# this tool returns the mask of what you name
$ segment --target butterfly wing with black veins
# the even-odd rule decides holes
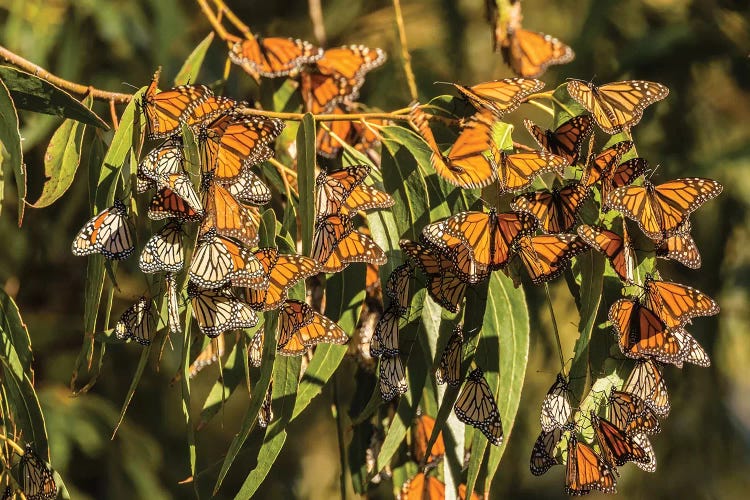
[[[545,397],[542,404],[540,418],[541,427],[544,432],[549,433],[556,429],[561,429],[566,425],[570,417],[572,410],[568,397],[568,381],[562,374],[558,374],[555,382],[551,387]]]

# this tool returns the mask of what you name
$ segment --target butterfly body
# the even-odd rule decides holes
[[[589,116],[583,115],[574,117],[562,124],[554,130],[543,130],[528,119],[524,120],[524,125],[532,136],[543,150],[564,158],[571,165],[578,163],[583,142],[590,136],[593,130],[593,123]]]

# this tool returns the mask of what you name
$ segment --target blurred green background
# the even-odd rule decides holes
[[[628,78],[651,79],[665,84],[672,90],[667,100],[650,108],[634,136],[640,154],[659,167],[656,180],[685,176],[709,176],[725,184],[724,193],[693,216],[693,233],[703,255],[703,267],[697,272],[660,260],[663,277],[695,286],[715,297],[723,308],[720,316],[698,320],[689,330],[711,354],[712,368],[666,368],[673,410],[660,434],[652,438],[660,466],[652,475],[627,465],[618,486],[621,498],[737,498],[746,496],[750,483],[750,249],[750,9],[747,2],[705,0],[523,1],[524,27],[553,34],[571,45],[578,55],[571,64],[550,69],[542,78],[550,89],[570,77],[603,82]],[[44,210],[28,209],[22,229],[16,227],[15,200],[8,194],[0,221],[0,285],[16,299],[30,331],[35,353],[36,380],[48,426],[52,459],[75,498],[175,498],[192,496],[192,487],[177,484],[190,474],[179,386],[169,384],[179,365],[178,354],[167,351],[159,369],[150,362],[117,438],[109,441],[141,350],[135,344],[110,346],[101,379],[89,394],[73,399],[67,387],[82,336],[84,259],[71,256],[70,241],[87,216],[86,172],[81,171],[71,190],[53,206]],[[194,2],[184,0],[0,0],[0,39],[5,47],[67,79],[123,93],[147,84],[157,66],[163,66],[162,84],[170,82],[186,57],[211,28]],[[482,0],[402,0],[406,29],[421,100],[446,92],[435,81],[474,83],[512,75],[492,48]],[[539,479],[528,473],[528,456],[538,430],[538,410],[544,393],[552,382],[558,366],[542,292],[528,288],[532,326],[530,358],[519,416],[494,485],[493,498],[562,498],[563,470],[560,466]],[[340,472],[334,421],[330,412],[330,391],[326,390],[291,428],[291,436],[258,497],[323,498],[337,496]],[[357,42],[384,48],[391,56],[386,66],[370,74],[361,100],[386,110],[404,107],[410,99],[401,67],[392,4],[386,0],[322,0],[328,46]],[[256,33],[300,37],[315,42],[306,0],[227,2]],[[222,459],[247,404],[238,391],[215,420],[197,435],[199,471]],[[29,200],[35,200],[41,190],[45,147],[60,118],[22,113],[21,118],[24,153],[29,175]],[[566,348],[571,353],[578,319],[564,285],[555,286],[552,293]],[[227,54],[221,42],[215,40],[199,79],[207,84],[221,78]],[[251,445],[231,471],[219,497],[231,497],[255,461]],[[117,315],[143,288],[142,277],[124,274],[112,313]],[[194,384],[194,414],[219,373],[214,366],[200,374]],[[253,86],[245,74],[233,67],[226,94],[242,99]],[[526,105],[510,119],[520,125],[521,114],[547,126],[549,121],[539,110]],[[513,138],[530,143],[522,126]],[[105,104],[98,103],[99,115],[109,117]]]

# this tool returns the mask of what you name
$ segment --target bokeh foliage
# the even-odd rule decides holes
[[[748,304],[750,172],[750,129],[743,125],[750,118],[750,24],[747,5],[712,1],[549,2],[525,0],[525,26],[555,34],[576,49],[577,60],[544,75],[551,88],[567,77],[607,81],[629,77],[657,80],[671,88],[670,97],[647,116],[637,130],[638,153],[658,165],[663,178],[698,175],[716,178],[726,186],[723,197],[703,209],[693,229],[705,263],[699,272],[662,264],[665,277],[690,283],[718,299],[723,314],[698,322],[691,330],[715,362],[710,369],[667,369],[674,409],[663,432],[654,439],[660,466],[654,477],[626,470],[620,484],[621,496],[738,495],[747,489],[747,445],[750,411],[743,397],[750,389],[744,371],[750,354]],[[12,191],[6,191],[0,226],[0,284],[19,305],[34,345],[34,379],[47,422],[52,458],[75,498],[157,498],[188,495],[191,485],[177,485],[191,470],[179,384],[169,385],[180,364],[180,348],[166,352],[159,370],[135,348],[109,349],[97,386],[85,396],[70,399],[67,387],[81,342],[85,262],[69,254],[70,238],[90,212],[92,197],[84,166],[101,164],[104,132],[87,125],[81,169],[67,194],[48,209],[27,209],[22,230],[17,228],[18,206]],[[158,1],[48,1],[2,2],[2,45],[66,78],[121,92],[134,92],[122,83],[143,86],[159,64],[169,79],[211,29],[193,2]],[[483,17],[483,1],[403,2],[407,33],[422,100],[445,92],[432,85],[435,80],[472,83],[510,75],[491,51],[489,31]],[[340,473],[335,422],[329,415],[330,398],[348,401],[355,395],[353,361],[345,359],[342,370],[302,418],[291,421],[286,443],[259,494],[314,498],[337,494]],[[518,418],[493,490],[496,495],[561,497],[560,472],[534,479],[527,471],[528,454],[537,429],[538,403],[556,373],[557,360],[543,290],[529,288],[530,356]],[[391,57],[386,66],[369,77],[362,100],[387,110],[405,106],[409,98],[399,59],[391,6],[388,1],[334,0],[322,4],[330,44],[359,43],[382,47]],[[313,39],[305,1],[292,0],[261,5],[230,4],[254,29],[268,35],[290,35]],[[214,478],[247,406],[234,397],[194,437],[201,456],[197,469]],[[24,161],[28,168],[29,200],[37,200],[42,192],[47,144],[62,118],[23,112],[20,117]],[[566,352],[572,352],[580,317],[564,282],[551,289]],[[218,496],[232,496],[253,466],[262,434],[255,430]],[[211,83],[222,75],[225,50],[215,42],[208,52],[198,80]],[[141,357],[144,373],[125,420],[113,443],[108,442]],[[142,290],[137,277],[119,276],[120,290],[113,297],[113,311],[120,311]],[[191,386],[195,406],[214,388],[217,372],[212,368]],[[246,76],[233,72],[226,93],[241,99],[252,87]],[[547,125],[547,116],[529,108],[522,114]],[[386,144],[384,159],[398,165],[398,152]],[[98,103],[93,108],[101,116],[109,116],[105,105]],[[201,407],[184,409],[197,416]]]

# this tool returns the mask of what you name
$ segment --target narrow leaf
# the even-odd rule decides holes
[[[10,66],[0,66],[0,78],[10,92],[17,107],[31,111],[73,119],[106,130],[110,129],[108,125],[97,115],[91,111],[88,107],[77,100],[65,91],[43,79]]]
[[[21,142],[18,119],[15,105],[10,93],[0,74],[0,148],[4,150],[2,157],[2,168],[0,172],[0,177],[4,178],[7,172],[12,171],[15,179],[17,189],[19,228],[22,223],[25,205],[26,187],[26,171],[21,149]],[[0,202],[4,194],[0,193]]]
[[[45,168],[45,183],[39,199],[31,205],[38,209],[49,206],[59,199],[71,186],[80,163],[82,142],[86,124],[77,121],[68,119],[56,130],[51,139],[44,158]],[[90,107],[93,100],[89,95],[83,103]]]
[[[315,150],[316,135],[315,130],[315,120],[311,114],[307,113],[303,118],[297,134],[297,160],[298,186],[300,199],[298,212],[300,219],[302,242],[302,254],[310,256],[312,245],[312,238],[314,218]]]
[[[185,61],[175,77],[174,81],[175,85],[181,85],[193,83],[196,81],[201,67],[205,58],[206,53],[210,46],[214,37],[214,33],[210,32],[193,50]]]

